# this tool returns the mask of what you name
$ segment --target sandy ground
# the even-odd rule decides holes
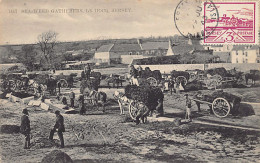
[[[64,114],[66,131],[64,134],[65,142],[65,148],[60,150],[65,152],[76,162],[254,162],[260,159],[260,145],[259,132],[203,125],[203,124],[190,123],[177,126],[172,122],[150,122],[136,126],[127,115],[119,115],[119,109],[113,101],[112,94],[117,89],[109,89],[103,88],[102,91],[105,91],[110,99],[109,105],[105,114],[98,108],[94,108],[88,107],[87,115],[69,114]],[[28,150],[23,149],[23,136],[20,134],[0,134],[1,149],[0,150],[1,162],[40,162],[45,155],[53,150],[58,148],[59,142],[57,135],[54,136],[55,142],[51,142],[47,139],[50,131],[55,122],[55,115],[50,111],[44,111],[37,107],[29,108],[32,132],[32,147]],[[259,109],[255,110],[256,115],[246,116],[231,116],[221,119],[209,114],[206,109],[201,113],[196,113],[196,109],[193,105],[192,109],[195,120],[213,121],[243,126],[254,126],[258,127],[259,121]],[[21,110],[27,106],[16,103],[12,103],[7,100],[1,100],[0,113],[0,121],[1,125],[5,124],[20,125]],[[164,106],[167,117],[184,117],[184,101],[183,94],[173,95],[166,93],[165,96]],[[258,95],[258,91],[248,90],[247,88],[242,91],[234,89],[230,90],[243,96],[250,91]],[[243,97],[243,101],[254,102],[252,98]],[[69,91],[64,89],[64,93]]]
[[[193,162],[258,162],[260,155],[260,132],[230,128],[226,128],[219,126],[212,126],[196,123],[196,121],[209,122],[217,124],[230,124],[236,126],[255,128],[259,129],[260,119],[260,106],[259,102],[260,92],[260,87],[239,89],[235,88],[224,90],[242,97],[243,103],[239,109],[240,114],[236,116],[231,115],[225,118],[218,118],[208,112],[207,106],[202,106],[202,112],[198,113],[195,103],[192,104],[192,113],[194,121],[187,124],[177,125],[173,122],[149,122],[146,124],[135,125],[128,115],[119,115],[120,112],[117,104],[113,99],[113,94],[115,90],[123,91],[123,88],[102,88],[99,90],[107,93],[109,100],[106,112],[104,114],[99,107],[87,107],[87,115],[71,114],[64,114],[66,132],[64,133],[65,145],[65,149],[60,149],[68,154],[76,163],[87,162]],[[45,155],[54,150],[59,148],[59,140],[57,135],[54,136],[55,141],[51,143],[48,139],[49,133],[55,122],[55,115],[52,110],[48,111],[43,110],[38,107],[29,108],[32,132],[32,144],[29,150],[23,149],[23,143],[24,137],[20,134],[10,134],[0,133],[0,162],[32,162],[40,162]],[[17,103],[12,103],[7,100],[0,100],[0,125],[20,125],[20,120],[22,109],[28,106]],[[165,92],[164,106],[166,117],[178,119],[183,118],[185,113],[185,104],[184,93],[171,95]],[[79,83],[77,83],[73,89],[79,95]],[[122,74],[126,73],[125,69],[117,69],[118,73]],[[70,89],[62,89],[63,94],[69,93]],[[113,69],[109,69],[105,72],[108,74],[115,72]],[[253,110],[254,115],[248,115],[247,113]],[[188,92],[192,95],[196,92]],[[107,84],[102,81],[103,86]]]

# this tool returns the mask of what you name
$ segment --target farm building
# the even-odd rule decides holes
[[[260,63],[259,56],[260,58],[260,53],[259,55],[260,50],[259,49],[260,47],[256,45],[252,46],[240,45],[238,46],[234,46],[231,52],[231,62],[234,63]]]
[[[116,63],[120,63],[121,61],[121,56],[125,55],[129,56],[134,55],[132,56],[141,55],[141,49],[139,45],[137,44],[109,44],[107,45],[103,45],[99,48],[97,50],[94,56],[94,59],[98,61],[98,60],[102,62],[107,62],[105,63],[111,64],[112,62]]]

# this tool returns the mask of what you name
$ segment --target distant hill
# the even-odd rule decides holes
[[[137,43],[137,38],[133,38],[129,39],[118,39],[98,40],[79,41],[69,42],[59,42],[55,48],[55,53],[60,54],[70,51],[84,50],[87,52],[94,53],[96,49],[105,44],[116,44]],[[21,45],[0,45],[0,63],[11,63],[20,62],[16,59],[16,55],[19,55],[24,44],[19,44]],[[151,37],[147,38],[143,37],[138,38],[138,39],[142,39],[143,42],[150,41],[167,41],[170,39],[174,42],[181,42],[186,39],[181,36],[177,35],[176,35],[172,37]],[[38,53],[41,53],[40,48],[37,44],[31,44],[29,45],[33,45]]]

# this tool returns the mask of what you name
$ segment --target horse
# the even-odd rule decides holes
[[[116,84],[118,89],[119,85],[123,86],[122,85],[123,80],[119,78],[121,77],[118,75],[111,74],[111,75],[105,78],[105,82],[106,81],[109,88],[110,88],[110,83],[114,84],[113,85],[114,88],[115,86]]]
[[[117,99],[119,105],[120,111],[120,115],[124,115],[124,111],[123,104],[125,106],[129,104],[129,100],[122,92],[116,91],[115,91],[114,95],[115,99]]]
[[[107,100],[107,94],[105,92],[92,90],[89,94],[89,96],[91,99],[92,106],[93,104],[94,106],[100,104],[101,104],[102,108],[103,108],[103,112],[105,112],[105,104]]]
[[[233,77],[237,80],[235,81],[242,81],[243,79],[243,72],[239,71],[236,71],[235,67],[234,69],[228,70],[227,73],[228,71],[227,77]]]
[[[56,92],[57,82],[58,81],[52,78],[51,77],[48,81],[47,79],[47,88],[50,92],[51,95],[54,95]]]
[[[260,79],[260,71],[258,70],[250,70],[250,72],[245,74],[246,84],[248,84],[248,80],[251,79],[252,80],[252,84],[254,85],[256,81]]]

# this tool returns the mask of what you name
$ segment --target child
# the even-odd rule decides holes
[[[189,119],[187,120],[191,121],[191,101],[188,96],[188,94],[185,94],[186,98],[186,110],[185,119]]]
[[[71,106],[73,108],[74,108],[74,104],[75,94],[71,88],[71,91],[69,95]]]

